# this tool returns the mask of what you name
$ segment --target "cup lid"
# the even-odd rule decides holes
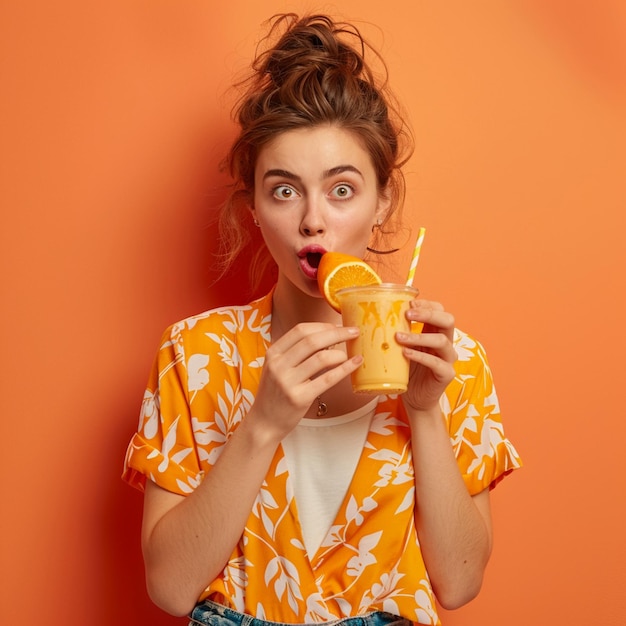
[[[408,293],[416,297],[419,293],[418,288],[408,285],[396,283],[372,283],[374,284],[347,287],[337,290],[336,296],[362,291],[367,291],[368,293],[385,292]]]

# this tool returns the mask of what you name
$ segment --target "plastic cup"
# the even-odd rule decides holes
[[[344,325],[361,328],[358,337],[347,342],[348,357],[363,355],[363,362],[352,374],[352,387],[355,392],[376,394],[387,393],[404,393],[407,389],[409,374],[409,362],[402,352],[402,348],[395,339],[396,332],[411,332],[411,326],[405,315],[410,303],[419,293],[415,287],[398,284],[385,283],[366,286],[343,288],[336,293],[340,306]]]

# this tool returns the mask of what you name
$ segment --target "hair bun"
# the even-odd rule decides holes
[[[261,64],[257,69],[267,75],[275,86],[280,88],[287,77],[292,81],[297,70],[310,74],[313,70],[321,79],[327,71],[338,71],[352,77],[358,77],[363,71],[363,61],[353,48],[341,40],[349,36],[357,41],[360,51],[364,51],[363,41],[357,30],[353,26],[334,23],[325,15],[316,15],[300,18],[294,14],[288,14],[276,18],[268,37],[273,38],[277,35],[277,31],[284,31],[273,48],[266,53],[266,58],[260,57]]]

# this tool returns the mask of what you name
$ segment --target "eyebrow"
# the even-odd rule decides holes
[[[351,165],[339,165],[323,172],[322,179],[324,179],[341,174],[345,172],[353,172],[363,178],[363,175],[359,169]],[[296,181],[301,181],[300,177],[293,173],[283,169],[270,169],[264,173],[263,180],[272,177],[278,177]]]

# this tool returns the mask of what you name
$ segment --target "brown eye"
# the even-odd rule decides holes
[[[341,199],[346,199],[351,197],[355,193],[351,186],[344,184],[340,184],[335,187],[332,192],[335,197]]]
[[[284,200],[288,200],[295,197],[296,193],[294,189],[287,185],[280,185],[275,187],[273,191],[273,196],[278,199]]]

